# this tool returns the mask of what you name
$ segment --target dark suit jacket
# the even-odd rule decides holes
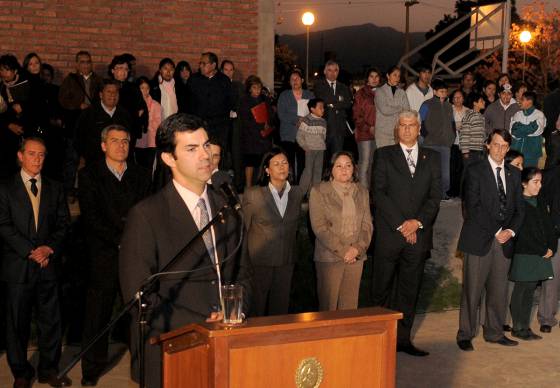
[[[459,240],[458,249],[466,253],[484,257],[489,251],[499,229],[510,229],[518,233],[524,214],[524,204],[522,196],[522,189],[519,171],[506,164],[505,168],[507,205],[503,223],[499,221],[499,203],[498,190],[495,178],[495,174],[487,158],[470,165],[466,171],[464,185],[465,194],[464,203],[466,214]],[[513,254],[513,238],[503,246],[504,255],[510,258]]]
[[[539,199],[541,201],[548,207],[558,239],[560,236],[560,165],[553,168],[544,171],[543,178],[543,184]]]
[[[376,230],[382,237],[378,239],[378,244],[393,244],[404,243],[405,239],[397,229],[406,219],[418,219],[423,225],[423,229],[418,229],[417,236],[417,245],[423,250],[430,250],[432,242],[432,226],[439,209],[441,197],[441,176],[440,157],[438,153],[430,149],[420,147],[414,177],[412,177],[400,144],[396,144],[378,149],[374,157],[372,185],[371,195],[374,208],[374,218]]]
[[[346,122],[347,117],[346,110],[351,108],[352,104],[352,95],[348,87],[344,84],[338,81],[336,83],[335,93],[334,96],[327,80],[323,78],[315,82],[313,92],[317,98],[322,98],[325,102],[325,119],[327,122],[327,138],[335,137],[336,136],[343,137],[350,134],[347,129]],[[333,108],[329,107],[329,103],[333,105]]]
[[[130,131],[132,122],[129,114],[122,106],[118,105],[112,117],[107,114],[100,103],[96,103],[91,106],[82,112],[76,124],[77,142],[76,147],[80,156],[85,158],[86,164],[93,163],[100,160],[104,157],[101,147],[101,133],[104,128],[111,124],[115,124],[122,125]]]
[[[70,223],[70,216],[63,189],[60,184],[42,176],[38,227],[35,231],[35,226],[32,205],[19,171],[10,181],[0,187],[0,236],[3,242],[2,246],[1,269],[0,280],[12,283],[26,283],[35,271],[44,271],[42,279],[57,279],[57,268],[63,241]],[[42,245],[46,245],[52,248],[55,254],[51,256],[48,266],[43,269],[36,263],[28,258],[30,251]]]
[[[79,189],[78,193],[82,220],[86,234],[86,243],[89,259],[89,271],[90,281],[116,286],[118,278],[118,249],[126,220],[127,214],[131,207],[147,196],[150,192],[151,181],[149,171],[137,165],[129,163],[120,182],[108,168],[104,159],[82,169],[79,173]]]
[[[169,182],[162,190],[140,202],[130,210],[121,242],[119,261],[119,277],[124,300],[130,300],[146,278],[160,271],[187,243],[199,231],[186,205],[175,188],[173,182]],[[200,237],[188,252],[187,251],[170,271],[198,270],[188,274],[161,277],[156,292],[149,297],[153,309],[148,321],[152,331],[150,335],[169,331],[190,323],[202,322],[220,306],[218,293],[217,276],[203,241]],[[239,233],[241,226],[237,217],[227,213],[225,223],[218,222],[214,227],[219,258],[223,260],[233,251],[239,240]],[[245,306],[249,304],[250,287],[244,255],[239,259],[233,258],[220,266],[223,282],[242,281],[247,295]],[[214,217],[226,201],[208,185],[208,193],[212,214]]]
[[[288,194],[288,204],[284,216],[280,215],[271,192],[268,186],[256,186],[250,188],[244,193],[242,205],[245,217],[247,236],[248,253],[252,264],[260,266],[280,266],[293,264],[296,259],[296,238],[301,209],[301,204],[304,192],[297,186],[292,186]]]

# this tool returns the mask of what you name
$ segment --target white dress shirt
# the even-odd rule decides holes
[[[197,207],[199,199],[203,199],[206,205],[208,213],[209,221],[213,219],[210,203],[208,198],[207,187],[205,187],[204,192],[200,196],[184,187],[175,180],[173,180],[173,184],[187,207],[190,213],[193,218],[198,229],[200,230],[206,225],[199,226],[201,217],[201,212],[198,206]],[[218,255],[216,248],[216,241],[214,229],[213,225],[210,229],[212,237],[214,248],[214,254],[217,259]]]

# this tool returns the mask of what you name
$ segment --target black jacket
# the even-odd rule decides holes
[[[219,125],[229,121],[229,114],[233,107],[232,83],[228,77],[222,73],[218,71],[211,79],[198,72],[190,77],[187,84],[188,91],[187,112],[195,115],[205,120],[211,130],[214,125]]]
[[[458,249],[466,253],[482,257],[488,253],[499,229],[511,229],[517,235],[523,219],[525,206],[522,196],[522,189],[519,171],[505,163],[506,210],[502,217],[499,216],[500,207],[495,174],[487,158],[470,165],[466,171],[464,183],[465,187],[464,205],[466,210],[466,214],[459,240]],[[513,238],[503,245],[504,256],[509,257],[513,256]]]
[[[533,255],[544,256],[549,248],[555,253],[557,246],[557,241],[556,234],[553,227],[551,218],[544,201],[539,201],[536,207],[529,204],[525,205],[525,216],[520,228],[516,235],[514,251],[515,254],[526,254]]]
[[[405,240],[397,229],[406,219],[418,219],[422,224],[424,228],[417,231],[417,242],[425,250],[430,249],[432,244],[432,226],[439,209],[441,197],[441,171],[439,154],[432,150],[420,147],[414,177],[412,177],[400,144],[379,148],[374,155],[372,186],[371,192],[374,209],[374,222],[377,233],[384,236],[380,243],[390,243],[388,239],[392,239],[391,241],[403,243]]]
[[[70,216],[62,185],[43,176],[41,178],[41,185],[38,227],[35,231],[34,215],[31,202],[19,171],[10,181],[0,187],[0,238],[2,242],[2,253],[0,263],[0,280],[11,283],[26,283],[29,279],[30,274],[39,271],[43,271],[43,279],[57,279],[63,242],[69,226]],[[54,252],[45,268],[41,269],[39,265],[28,258],[30,251],[42,245],[48,245]]]
[[[129,163],[120,182],[108,168],[105,160],[103,159],[86,167],[79,172],[79,189],[78,193],[82,220],[86,235],[86,245],[89,258],[89,269],[90,279],[100,282],[109,282],[109,284],[116,284],[118,273],[118,249],[129,209],[150,193],[150,172],[137,165]]]
[[[76,147],[80,156],[85,158],[86,164],[92,163],[102,159],[103,155],[101,148],[101,131],[107,126],[111,124],[116,124],[121,125],[130,130],[131,126],[131,119],[128,113],[122,106],[118,105],[112,117],[107,114],[99,102],[91,106],[82,112],[76,124],[76,133],[77,138]]]
[[[352,95],[349,88],[344,84],[338,81],[336,83],[335,94],[333,94],[327,79],[320,79],[315,83],[313,91],[316,97],[324,100],[325,104],[325,119],[327,122],[327,138],[331,138],[336,136],[343,137],[350,134],[346,125],[347,117],[346,111],[352,107]]]
[[[544,171],[542,188],[539,199],[542,200],[550,211],[552,222],[558,238],[560,238],[560,165]]]

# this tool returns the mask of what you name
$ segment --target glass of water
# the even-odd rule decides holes
[[[224,301],[224,312],[223,323],[227,325],[237,325],[243,323],[243,318],[242,309],[243,303],[244,291],[242,286],[238,284],[230,284],[222,286],[222,294]]]

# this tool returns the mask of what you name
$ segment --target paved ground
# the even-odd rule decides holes
[[[525,342],[516,347],[509,348],[484,342],[480,334],[473,342],[476,351],[467,353],[459,350],[455,343],[458,318],[458,310],[420,315],[417,318],[415,345],[432,353],[429,357],[417,358],[398,353],[397,380],[397,388],[445,388],[449,387],[468,388],[511,388],[560,387],[560,368],[558,368],[558,354],[560,354],[560,329],[557,327],[541,341]],[[116,366],[101,378],[98,388],[133,388],[137,386],[128,379],[129,356],[122,349],[115,345],[111,350],[114,356]],[[12,381],[4,355],[0,355],[0,387],[11,387]],[[79,365],[69,374],[79,388],[80,372]],[[66,362],[76,352],[76,348],[65,349],[63,358]],[[538,326],[534,322],[533,330],[538,333]],[[36,383],[34,387],[48,387]]]

